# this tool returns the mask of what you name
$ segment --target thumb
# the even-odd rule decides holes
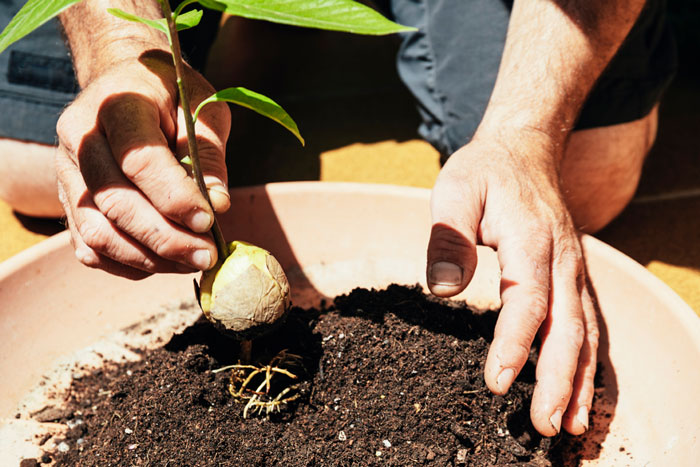
[[[230,197],[228,189],[228,179],[226,163],[226,142],[230,129],[230,112],[227,105],[223,103],[213,103],[203,107],[195,126],[195,130],[200,166],[210,199],[215,212],[225,212],[230,206]],[[190,154],[184,117],[180,107],[178,121],[177,144],[177,155],[180,160],[185,156]]]
[[[465,181],[444,176],[439,177],[433,189],[431,199],[432,228],[427,253],[427,283],[432,293],[437,296],[448,297],[455,295],[464,290],[472,278],[477,264],[476,239],[482,211],[480,198]]]

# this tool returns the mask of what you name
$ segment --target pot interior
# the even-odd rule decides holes
[[[601,390],[604,402],[596,411],[590,432],[584,436],[584,462],[601,465],[690,465],[700,457],[700,408],[696,396],[700,381],[700,320],[671,290],[637,263],[592,237],[585,237],[583,243],[587,258],[587,267],[600,305],[602,334],[599,355],[605,387]],[[304,182],[275,184],[232,191],[232,208],[221,218],[227,238],[250,241],[273,252],[289,275],[295,305],[308,306],[359,286],[381,288],[391,283],[424,284],[425,252],[430,227],[429,190],[375,185]],[[192,299],[192,276],[159,275],[135,283],[84,267],[75,260],[66,231],[5,262],[0,268],[0,392],[0,419],[11,420],[22,397],[60,357],[92,344],[103,336],[154,314],[163,304]],[[499,267],[493,250],[479,249],[479,264],[473,284],[460,296],[477,308],[498,307]]]

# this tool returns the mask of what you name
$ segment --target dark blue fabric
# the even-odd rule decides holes
[[[61,36],[60,27],[57,20],[53,20],[11,46],[0,55],[0,133],[0,137],[16,139],[54,145],[56,141],[56,123],[63,108],[74,99],[77,92],[77,86],[69,53]],[[0,6],[0,28],[4,28],[25,1],[17,0],[4,0]]]
[[[512,3],[506,0],[376,0],[376,4],[387,14],[400,23],[417,27],[418,31],[404,34],[397,61],[399,75],[416,98],[422,119],[418,132],[446,157],[470,140],[482,117],[491,94],[500,62]],[[58,23],[54,20],[15,44],[0,57],[0,136],[51,144],[55,142],[55,126],[61,110],[74,99],[77,90],[68,52],[61,37]],[[613,125],[642,118],[651,110],[672,78],[676,65],[675,47],[665,20],[666,0],[649,0],[633,30],[592,91],[579,117],[576,129]],[[0,27],[4,27],[24,2],[20,0],[0,0]],[[197,37],[194,46],[201,52],[214,37],[210,32],[204,37]]]
[[[418,132],[440,151],[444,159],[471,139],[483,115],[494,85],[504,45],[512,3],[504,0],[376,0],[377,6],[399,23],[416,27],[418,31],[405,34],[398,58],[398,70],[403,81],[416,98],[422,119]],[[613,125],[642,118],[650,112],[673,77],[676,66],[675,47],[665,19],[666,0],[649,0],[628,37],[591,92],[581,112],[575,128],[580,129]]]
[[[11,46],[0,55],[0,137],[50,144],[56,144],[56,124],[61,112],[75,97],[79,89],[74,74],[70,53],[64,42],[58,20],[54,19]],[[219,12],[207,11],[202,20],[200,27],[181,33],[181,42],[184,56],[193,59],[189,62],[196,67],[202,66],[206,53],[201,52],[208,48],[214,39],[220,16]],[[0,0],[0,31],[4,28],[27,0]]]

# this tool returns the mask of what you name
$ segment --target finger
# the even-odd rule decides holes
[[[163,258],[202,270],[208,269],[214,265],[217,259],[217,252],[213,241],[207,236],[194,234],[166,219],[124,176],[110,155],[110,148],[106,140],[102,135],[95,133],[86,138],[81,147],[79,158],[82,176],[96,206],[110,224],[154,253],[156,257]],[[108,255],[114,259],[120,260],[122,258]]]
[[[431,202],[432,227],[427,252],[427,282],[432,293],[438,296],[445,297],[453,296],[464,290],[472,278],[477,264],[476,240],[478,227],[481,220],[481,197],[471,189],[471,185],[450,177],[448,172],[443,170],[432,191]]]
[[[161,128],[160,114],[156,105],[137,93],[118,96],[108,100],[103,104],[98,114],[98,118],[117,164],[126,176],[148,199],[158,211],[166,217],[199,233],[208,232],[213,222],[213,212],[193,181],[171,151]]]
[[[228,189],[228,177],[225,157],[226,153],[226,142],[230,129],[230,112],[226,104],[221,102],[206,105],[200,113],[195,128],[197,145],[201,169],[210,200],[216,212],[225,212],[230,206],[230,197]],[[179,159],[189,154],[188,142],[183,112],[181,107],[178,113],[178,129],[176,153]],[[208,96],[193,95],[192,107]]]
[[[597,320],[597,311],[589,284],[585,284],[581,292],[581,300],[585,327],[586,331],[578,362],[578,367],[574,381],[572,395],[563,420],[563,427],[570,433],[576,435],[584,433],[589,428],[589,415],[594,395],[594,382],[597,360],[597,352],[599,340],[599,330]]]
[[[560,244],[555,247],[552,263],[552,285],[550,311],[547,318],[540,331],[542,343],[536,371],[537,382],[533,394],[531,409],[531,419],[535,428],[544,436],[554,436],[560,431],[563,415],[569,403],[573,388],[573,383],[577,370],[580,352],[585,333],[581,300],[581,290],[583,275],[581,252],[577,240],[559,237]]]
[[[136,269],[125,264],[119,263],[97,253],[85,244],[78,233],[71,215],[67,215],[67,222],[71,235],[71,242],[74,248],[76,258],[83,264],[89,267],[103,270],[111,274],[133,280],[140,280],[149,277],[152,273]]]
[[[514,231],[497,245],[498,258],[502,268],[501,285],[502,306],[494,332],[494,337],[486,360],[484,377],[488,387],[495,394],[505,394],[529,358],[530,349],[540,327],[547,316],[549,303],[550,268],[552,245],[551,234],[536,226],[530,226],[518,232]]]
[[[85,221],[83,214],[87,212],[94,213],[98,219],[99,213],[96,207],[83,204],[80,208],[73,200],[89,197],[76,168],[67,157],[57,154],[56,163],[58,178],[58,188],[59,198],[64,208],[71,237],[71,241],[77,260],[89,267],[101,269],[113,274],[132,279],[141,279],[150,275],[158,269],[143,251],[134,251],[133,245],[128,244],[123,249],[126,253],[126,261],[131,264],[118,263],[97,252],[85,242],[78,228],[79,224],[76,220],[75,212],[79,211],[80,217]],[[62,152],[65,148],[59,147],[58,152]],[[91,231],[92,227],[83,227],[83,228]],[[69,196],[68,189],[73,193]]]

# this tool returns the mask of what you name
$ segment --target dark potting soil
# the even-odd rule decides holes
[[[563,435],[553,438],[540,437],[529,422],[529,403],[534,385],[534,354],[506,396],[491,395],[483,380],[483,368],[496,317],[494,312],[475,314],[463,304],[425,296],[419,287],[392,286],[382,291],[360,289],[336,298],[333,305],[322,310],[293,309],[283,327],[254,343],[253,358],[264,365],[282,350],[302,357],[280,365],[299,377],[294,381],[278,373],[273,379],[272,394],[293,383],[298,386],[283,397],[299,396],[274,413],[242,417],[245,403],[233,398],[228,389],[231,370],[211,372],[238,361],[237,347],[202,319],[159,349],[144,351],[142,361],[109,365],[72,382],[63,422],[72,427],[63,441],[68,451],[46,453],[59,465],[285,466],[448,465],[490,466],[495,465],[563,465],[564,452],[570,457],[575,441]]]

